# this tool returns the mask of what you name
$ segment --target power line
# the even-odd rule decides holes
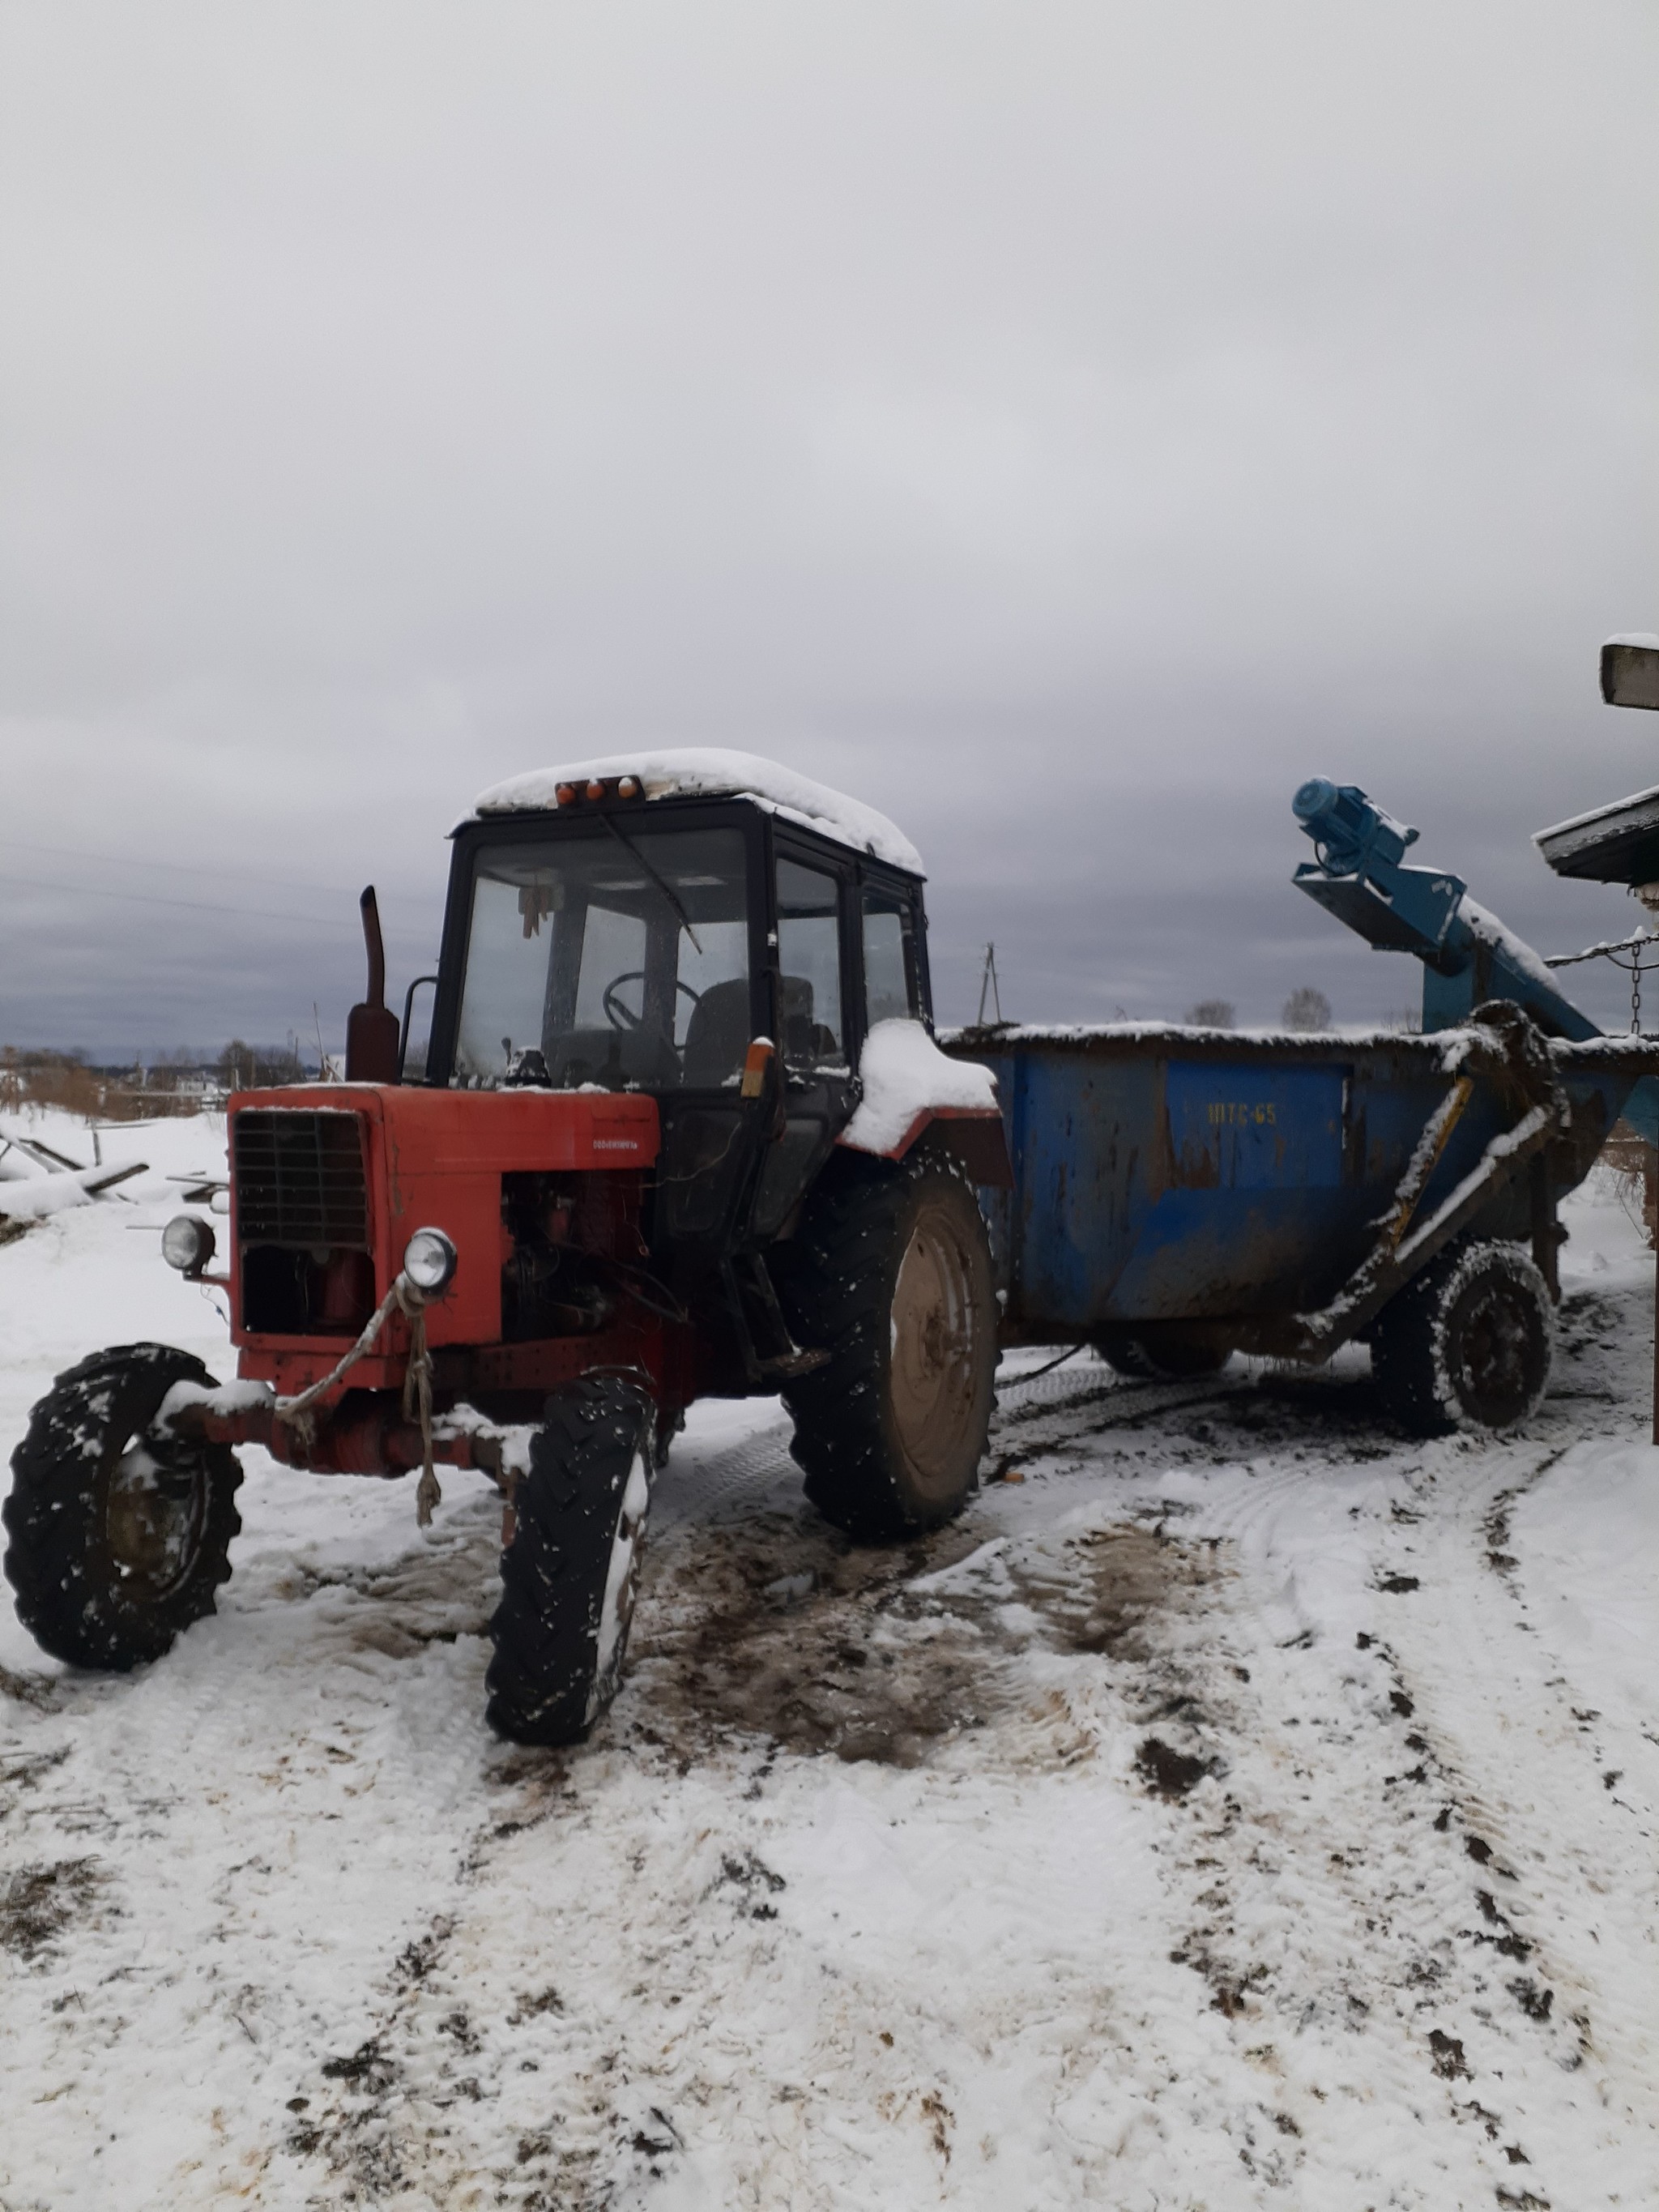
[[[356,898],[356,889],[338,884],[326,884],[239,866],[222,866],[193,857],[187,862],[151,860],[133,853],[112,854],[0,837],[0,849],[27,852],[113,866],[137,867],[174,874],[186,872],[228,876],[240,881],[250,879]]]
[[[187,910],[276,921],[356,933],[356,916],[287,914],[237,905],[182,900],[117,890],[90,884],[69,884],[19,875],[8,869],[0,878],[0,889],[11,884],[23,884],[76,897],[88,896]]]

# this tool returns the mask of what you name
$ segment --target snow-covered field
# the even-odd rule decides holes
[[[1027,1387],[1004,1377],[994,1481],[949,1533],[898,1552],[851,1551],[802,1504],[775,1404],[698,1408],[660,1483],[629,1682],[589,1747],[551,1755],[496,1743],[481,1722],[499,1512],[482,1482],[451,1474],[434,1526],[416,1531],[411,1486],[296,1477],[250,1452],[234,1571],[219,1611],[149,1672],[115,1680],[64,1674],[0,1610],[0,2207],[815,2207],[1153,2208],[1645,2207],[1659,2203],[1659,1456],[1647,1445],[1653,1265],[1608,1185],[1574,1206],[1554,1394],[1524,1441],[1407,1444],[1378,1425],[1363,1353],[1321,1378],[1236,1370],[1211,1386],[1130,1386],[1082,1358]],[[158,1337],[230,1369],[212,1300],[161,1265],[156,1231],[178,1202],[161,1174],[213,1167],[222,1132],[203,1121],[106,1138],[156,1172],[0,1246],[0,1437],[8,1450],[54,1372],[102,1344]],[[62,1122],[36,1131],[85,1158],[85,1133]]]

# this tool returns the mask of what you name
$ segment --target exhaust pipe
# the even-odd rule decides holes
[[[345,1080],[394,1085],[398,1079],[400,1031],[398,1018],[385,1004],[385,955],[374,889],[371,884],[363,890],[360,902],[368,959],[368,982],[366,1000],[352,1007],[348,1016]]]

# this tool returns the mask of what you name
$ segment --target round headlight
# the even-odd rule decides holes
[[[162,1256],[168,1265],[187,1276],[200,1274],[213,1257],[216,1249],[216,1237],[211,1224],[198,1217],[186,1214],[173,1218],[163,1230],[161,1240]]]
[[[459,1259],[455,1245],[442,1230],[429,1227],[418,1230],[410,1239],[404,1255],[404,1271],[410,1282],[425,1294],[433,1295],[442,1292],[454,1275]]]

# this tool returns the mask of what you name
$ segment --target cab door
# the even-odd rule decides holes
[[[854,990],[856,1017],[854,1046],[860,1055],[869,1030],[881,1021],[896,1018],[931,1021],[925,946],[925,914],[915,883],[861,863],[858,872],[856,930],[860,970]]]
[[[855,872],[851,861],[793,837],[781,825],[774,834],[771,935],[774,939],[775,1031],[782,1080],[782,1130],[769,1150],[756,1195],[752,1231],[762,1243],[778,1235],[856,1106],[854,1068],[858,1039],[853,1021],[857,963]]]

